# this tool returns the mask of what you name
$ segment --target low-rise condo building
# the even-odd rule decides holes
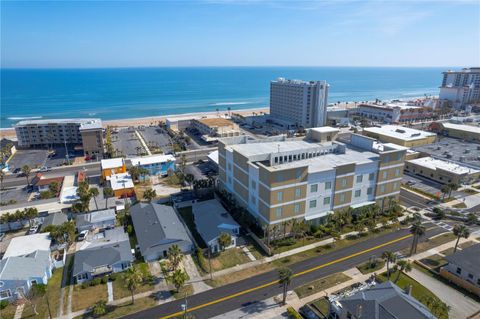
[[[440,89],[439,98],[441,99],[448,100],[456,109],[471,103],[476,103],[480,102],[480,70],[479,66],[474,68],[465,68],[459,71],[450,71],[443,72],[443,80]]]
[[[207,141],[215,141],[219,138],[238,136],[240,135],[240,131],[239,126],[235,123],[227,119],[218,117],[219,118],[210,118],[192,119],[191,123],[191,127],[197,130],[201,134],[203,139]]]
[[[107,180],[111,175],[115,174],[126,173],[127,170],[125,160],[122,158],[115,158],[111,159],[106,159],[101,161],[102,179]]]
[[[169,171],[175,172],[175,157],[172,155],[154,155],[150,156],[131,158],[131,162],[133,166],[137,166],[146,169],[149,173],[149,175],[159,175],[163,176],[167,175]]]
[[[101,119],[91,119],[59,119],[37,120],[27,120],[18,122],[15,126],[16,135],[18,140],[18,146],[21,148],[42,147],[57,146],[67,144],[71,146],[77,146],[81,145],[86,156],[95,156],[98,158],[102,158],[104,154],[103,131]]]
[[[388,143],[392,143],[403,146],[407,147],[411,147],[425,145],[430,144],[435,142],[436,137],[435,133],[418,130],[397,125],[385,125],[378,127],[379,126],[364,128],[363,130],[363,134],[370,137],[377,139],[382,142]]]
[[[429,127],[430,130],[444,136],[461,139],[467,141],[475,142],[480,144],[480,127],[477,125],[473,125],[459,124],[448,122],[433,122]]]
[[[364,103],[359,104],[356,110],[356,115],[375,121],[387,123],[403,123],[419,121],[435,118],[438,110],[429,104],[425,104],[414,102],[380,102]]]
[[[334,140],[337,130],[331,129],[330,135],[324,132],[325,128],[314,128],[309,131],[305,139],[289,139],[284,136],[277,136],[262,140],[249,140],[246,136],[219,140],[219,187],[234,195],[238,202],[242,205],[263,224],[272,225],[294,218],[317,221],[337,210],[341,210],[350,207],[355,208],[376,203],[382,206],[392,198],[398,198],[403,171],[406,148],[392,143],[384,144],[365,136],[353,134],[349,145]]]
[[[270,116],[272,120],[289,128],[296,128],[301,127],[305,128],[318,127],[326,125],[328,98],[328,92],[329,86],[326,81],[313,81],[291,80],[282,78],[270,82]]]

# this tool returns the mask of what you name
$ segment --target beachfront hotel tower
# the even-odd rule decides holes
[[[338,129],[325,126],[308,130],[306,138],[287,138],[283,136],[277,136],[262,140],[252,140],[245,136],[227,138],[219,140],[219,187],[233,195],[239,204],[243,205],[262,225],[274,225],[293,218],[317,222],[335,211],[350,207],[357,208],[377,203],[381,207],[389,204],[390,199],[398,199],[403,171],[405,155],[407,148],[390,143],[383,144],[372,138],[353,133],[349,144],[336,141]]]
[[[288,128],[295,128],[300,127],[307,128],[324,126],[326,123],[326,112],[329,86],[326,81],[312,81],[290,80],[282,78],[270,82],[270,115],[272,119]]]
[[[459,108],[471,103],[476,103],[480,102],[480,67],[475,67],[473,68],[465,68],[459,71],[450,71],[443,72],[443,80],[440,89],[439,98],[447,100],[452,103],[452,107]]]

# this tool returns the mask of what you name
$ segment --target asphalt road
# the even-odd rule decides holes
[[[432,206],[427,204],[430,200],[428,200],[420,196],[408,191],[401,189],[400,194],[400,204],[401,204],[407,207],[415,206],[421,208],[426,208]]]
[[[346,270],[368,260],[371,255],[380,256],[384,250],[397,251],[410,246],[411,240],[408,230],[404,229],[384,235],[323,255],[318,256],[289,266],[294,274],[289,290],[319,278],[338,272]],[[277,282],[278,274],[275,270],[234,283],[188,297],[188,304],[189,312],[193,313],[197,318],[209,318],[241,307],[249,302],[260,301],[279,294],[283,291]],[[185,300],[176,300],[124,317],[131,319],[161,318],[165,319],[182,315],[181,306]],[[421,239],[424,239],[446,231],[437,227],[427,231],[427,235]]]

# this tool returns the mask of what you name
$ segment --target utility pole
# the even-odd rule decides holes
[[[187,300],[187,292],[185,292],[184,297],[184,304],[181,305],[183,312],[184,310],[183,317],[185,319],[187,318],[188,305]]]
[[[213,277],[211,265],[211,246],[208,246],[208,253],[209,267],[210,279],[213,279]]]
[[[66,142],[66,139],[64,139],[64,143],[65,149],[66,154],[67,164],[70,165],[70,161],[69,157],[68,150]]]

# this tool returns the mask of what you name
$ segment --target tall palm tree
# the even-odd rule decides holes
[[[108,207],[108,199],[113,196],[114,193],[112,188],[108,187],[104,187],[106,188],[103,188],[103,193],[105,200],[105,209],[109,208]]]
[[[293,277],[293,273],[291,269],[284,267],[286,268],[280,268],[278,271],[279,280],[278,280],[283,289],[283,299],[282,301],[284,305],[286,302],[287,292],[289,284],[290,285],[292,277]]]
[[[168,249],[167,256],[168,260],[169,260],[173,270],[177,270],[178,267],[184,256],[179,246],[175,244],[174,244]]]
[[[413,239],[410,254],[411,255],[417,251],[418,239],[425,234],[426,229],[425,228],[421,223],[417,221],[418,222],[413,223],[410,228],[410,232],[413,236]]]
[[[397,271],[397,275],[394,281],[396,284],[399,279],[402,272],[404,272],[406,273],[411,271],[412,270],[412,266],[410,262],[408,260],[402,259],[404,260],[399,260],[395,265],[398,272]]]
[[[390,274],[391,276],[390,269],[390,263],[394,263],[396,260],[396,256],[393,252],[389,251],[384,251],[382,254],[382,258],[384,259],[386,263],[387,273],[387,278],[390,279]]]
[[[132,305],[134,302],[134,293],[135,291],[142,282],[144,278],[143,277],[143,273],[136,267],[134,266],[129,269],[126,271],[124,279],[126,288],[131,291]]]
[[[459,241],[462,237],[466,239],[470,236],[470,232],[468,228],[464,225],[456,224],[453,229],[453,232],[456,237],[457,235],[457,240],[454,248],[454,252],[456,252]]]
[[[93,197],[95,203],[96,209],[97,210],[98,210],[98,206],[96,198],[99,194],[99,192],[98,188],[94,187],[93,187],[89,189],[89,193],[91,197]]]
[[[26,178],[27,182],[27,186],[29,186],[30,185],[29,178],[31,172],[31,168],[27,165],[24,165],[21,169],[22,172]]]

